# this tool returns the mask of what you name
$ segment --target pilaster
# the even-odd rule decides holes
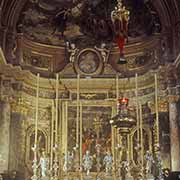
[[[179,98],[179,97],[174,95],[170,95],[168,96],[169,106],[169,114],[170,132],[170,139],[171,151],[170,149],[171,157],[171,170],[174,171],[180,171],[180,163],[179,159],[180,155],[180,136],[178,122],[178,113],[177,102]]]

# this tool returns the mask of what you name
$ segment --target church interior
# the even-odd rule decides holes
[[[180,0],[174,0],[27,0],[0,0],[0,180],[149,180],[180,180]]]

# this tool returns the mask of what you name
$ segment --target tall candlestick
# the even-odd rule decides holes
[[[51,128],[51,151],[50,154],[51,152],[50,158],[51,156],[50,163],[50,170],[52,170],[53,164],[53,152],[54,138],[54,100],[52,100],[52,113]]]
[[[112,134],[111,138],[112,136],[111,141],[111,145],[112,149],[113,161],[115,165],[116,160],[115,155],[116,157],[115,153],[116,155],[115,150],[115,129],[113,125],[111,125],[111,136]],[[112,106],[111,118],[112,117],[114,116],[116,111],[116,107]]]
[[[69,154],[68,153],[68,103],[66,100],[65,105],[65,135],[66,139],[65,148],[65,155]]]
[[[158,157],[158,153],[160,149],[159,148],[159,117],[158,102],[158,84],[157,75],[155,72],[154,76],[155,84],[155,110],[156,114],[155,129],[155,141],[154,139],[155,143],[155,154],[156,152]]]
[[[55,119],[55,142],[57,146],[58,140],[58,90],[59,86],[58,88],[59,84],[59,74],[56,74],[56,102],[55,100],[56,104],[56,107],[55,116],[56,114]]]
[[[135,83],[136,91],[135,89],[136,101],[136,112],[137,126],[137,138],[138,144],[140,142],[139,127],[139,109],[138,105],[139,107],[138,102],[138,76],[136,72],[135,79]]]
[[[36,107],[35,122],[35,138],[34,147],[32,149],[34,152],[34,158],[32,167],[33,171],[33,176],[30,178],[33,180],[38,180],[37,171],[38,167],[37,160],[37,146],[38,130],[38,114],[39,98],[39,74],[37,74],[37,81],[36,96]]]
[[[143,123],[142,110],[142,106],[140,102],[139,106],[140,110],[140,132],[141,142],[140,140],[141,144],[141,158],[142,168],[144,164],[144,149],[143,136]]]
[[[56,74],[56,92],[55,107],[55,144],[53,149],[55,153],[55,157],[53,166],[54,172],[54,180],[58,180],[58,171],[59,167],[58,160],[58,99],[59,97],[58,92],[59,80],[59,76],[60,75]]]

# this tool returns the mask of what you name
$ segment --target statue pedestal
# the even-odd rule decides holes
[[[148,174],[147,176],[146,174],[146,179],[149,180],[154,180],[155,179],[153,175],[152,174]]]

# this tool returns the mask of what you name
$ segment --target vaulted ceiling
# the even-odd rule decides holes
[[[91,52],[93,52],[95,46],[100,46],[100,43],[105,42],[110,50],[108,63],[113,69],[109,70],[108,67],[103,67],[99,72],[105,71],[107,75],[110,70],[112,75],[116,72],[122,72],[123,68],[116,63],[118,56],[118,50],[113,41],[111,29],[109,21],[111,12],[117,2],[116,0],[50,0],[1,0],[0,5],[0,42],[8,63],[15,65],[19,65],[21,62],[14,58],[13,51],[17,49],[15,41],[18,42],[18,46],[23,50],[24,59],[29,61],[28,57],[33,58],[33,62],[30,63],[32,67],[28,67],[28,70],[35,73],[38,71],[48,77],[53,72],[61,72],[66,66],[69,72],[72,67],[66,65],[69,63],[65,48],[66,41],[74,42],[80,51],[84,48],[90,48]],[[180,14],[180,0],[123,0],[123,2],[131,13],[130,17],[129,30],[128,34],[129,38],[129,42],[125,49],[125,53],[130,63],[128,66],[129,74],[134,74],[138,68],[145,73],[147,69],[154,68],[156,64],[166,63],[165,61],[171,62],[175,61],[179,53],[180,45]],[[68,19],[65,31],[60,29],[55,26],[57,22],[53,20],[56,16],[63,8],[72,10]],[[43,58],[43,63],[52,59],[53,63],[45,64],[43,68],[39,67],[43,64],[38,65],[37,58],[40,62]],[[78,65],[75,62],[73,67],[77,73],[79,73]],[[166,53],[162,59],[163,49],[166,45]],[[63,31],[65,38],[60,38],[62,31]],[[156,63],[156,55],[160,60],[160,62]],[[96,26],[97,21],[101,23],[102,27],[98,25]],[[92,21],[91,16],[93,16],[93,27],[91,26]],[[27,69],[27,67],[23,65],[23,69]],[[78,58],[82,57],[80,56],[83,52],[79,54]],[[20,32],[24,34],[22,38]],[[20,56],[22,52],[19,52],[18,56]],[[34,65],[36,69],[33,68]]]
[[[170,0],[172,1],[166,0],[156,0],[152,1],[148,0],[144,0],[145,3],[150,2],[152,3],[156,10],[157,10],[160,17],[162,23],[164,27],[174,26],[178,23],[180,14],[180,2],[177,0]],[[10,28],[16,28],[16,25],[19,19],[19,15],[20,15],[24,7],[24,5],[29,1],[25,0],[1,0],[1,24]],[[63,4],[63,6],[69,4],[74,4],[82,1],[80,0],[53,0],[51,4]],[[133,4],[139,5],[142,0],[135,0]],[[38,2],[42,2],[47,3],[48,1],[43,0],[36,1]],[[101,0],[95,0],[91,2],[98,2]],[[31,1],[35,1],[37,0],[33,0]]]

